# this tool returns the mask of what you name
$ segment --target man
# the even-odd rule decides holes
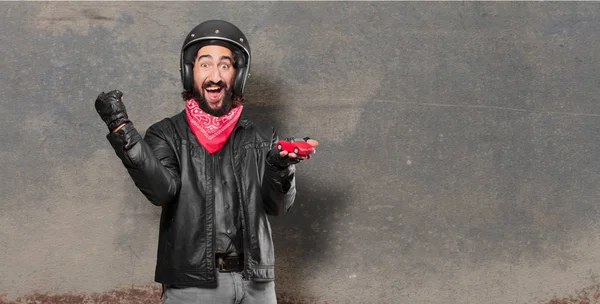
[[[143,140],[128,118],[120,91],[101,93],[95,103],[97,111],[109,128],[108,139],[138,188],[155,205],[162,206],[155,280],[163,284],[165,303],[235,303],[252,304],[276,303],[274,284],[274,252],[270,226],[267,215],[281,215],[293,205],[295,194],[295,164],[310,157],[273,149],[278,137],[273,129],[260,126],[246,119],[243,114],[243,92],[250,65],[251,54],[247,39],[237,27],[225,21],[211,20],[199,24],[186,36],[181,53],[181,74],[184,90],[185,111],[150,126]],[[306,139],[313,146],[318,146],[318,141]]]

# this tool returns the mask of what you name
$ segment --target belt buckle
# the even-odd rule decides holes
[[[217,267],[219,272],[225,272],[224,266],[224,262],[222,257],[218,257],[217,262]]]
[[[218,260],[218,271],[221,272],[230,272],[234,270],[232,269],[225,268],[225,262],[223,258],[224,257],[219,257]]]

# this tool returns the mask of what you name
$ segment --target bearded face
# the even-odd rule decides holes
[[[193,96],[201,110],[213,116],[218,117],[228,113],[233,105],[232,92],[231,88],[228,88],[224,82],[222,81],[215,83],[211,81],[206,81],[200,89],[195,82],[195,84],[192,92]],[[223,97],[220,103],[216,106],[214,106],[208,102],[204,94],[206,92],[214,95],[217,93],[221,93],[222,90]]]
[[[229,112],[233,103],[232,98],[232,84],[235,73],[234,62],[234,56],[230,49],[217,45],[207,45],[198,49],[194,63],[193,69],[194,79],[193,97],[197,101],[200,108],[207,113],[216,116],[221,116]]]

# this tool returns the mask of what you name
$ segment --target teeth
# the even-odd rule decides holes
[[[205,89],[208,91],[218,91],[222,88],[218,87],[210,87]]]

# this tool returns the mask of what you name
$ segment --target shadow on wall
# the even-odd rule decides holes
[[[310,288],[310,283],[319,269],[325,269],[333,255],[337,235],[335,226],[340,216],[344,211],[349,198],[343,190],[329,184],[327,180],[312,177],[320,171],[313,171],[311,175],[302,172],[302,168],[298,168],[297,185],[298,190],[295,205],[288,214],[271,219],[276,251],[276,281],[279,300],[286,300],[281,303],[322,303]]]
[[[342,176],[332,177],[331,173],[336,164],[328,158],[327,143],[321,142],[313,159],[296,165],[296,181],[297,193],[294,206],[288,213],[278,217],[270,217],[276,254],[276,283],[279,304],[326,303],[318,300],[309,289],[308,285],[317,269],[325,264],[328,251],[332,251],[336,219],[346,208],[351,189],[343,189],[338,185],[349,185]],[[280,138],[292,136],[299,137],[304,135],[302,127],[287,125],[285,119],[285,92],[289,92],[281,82],[266,75],[259,77],[253,77],[244,110],[252,120],[274,126]]]

